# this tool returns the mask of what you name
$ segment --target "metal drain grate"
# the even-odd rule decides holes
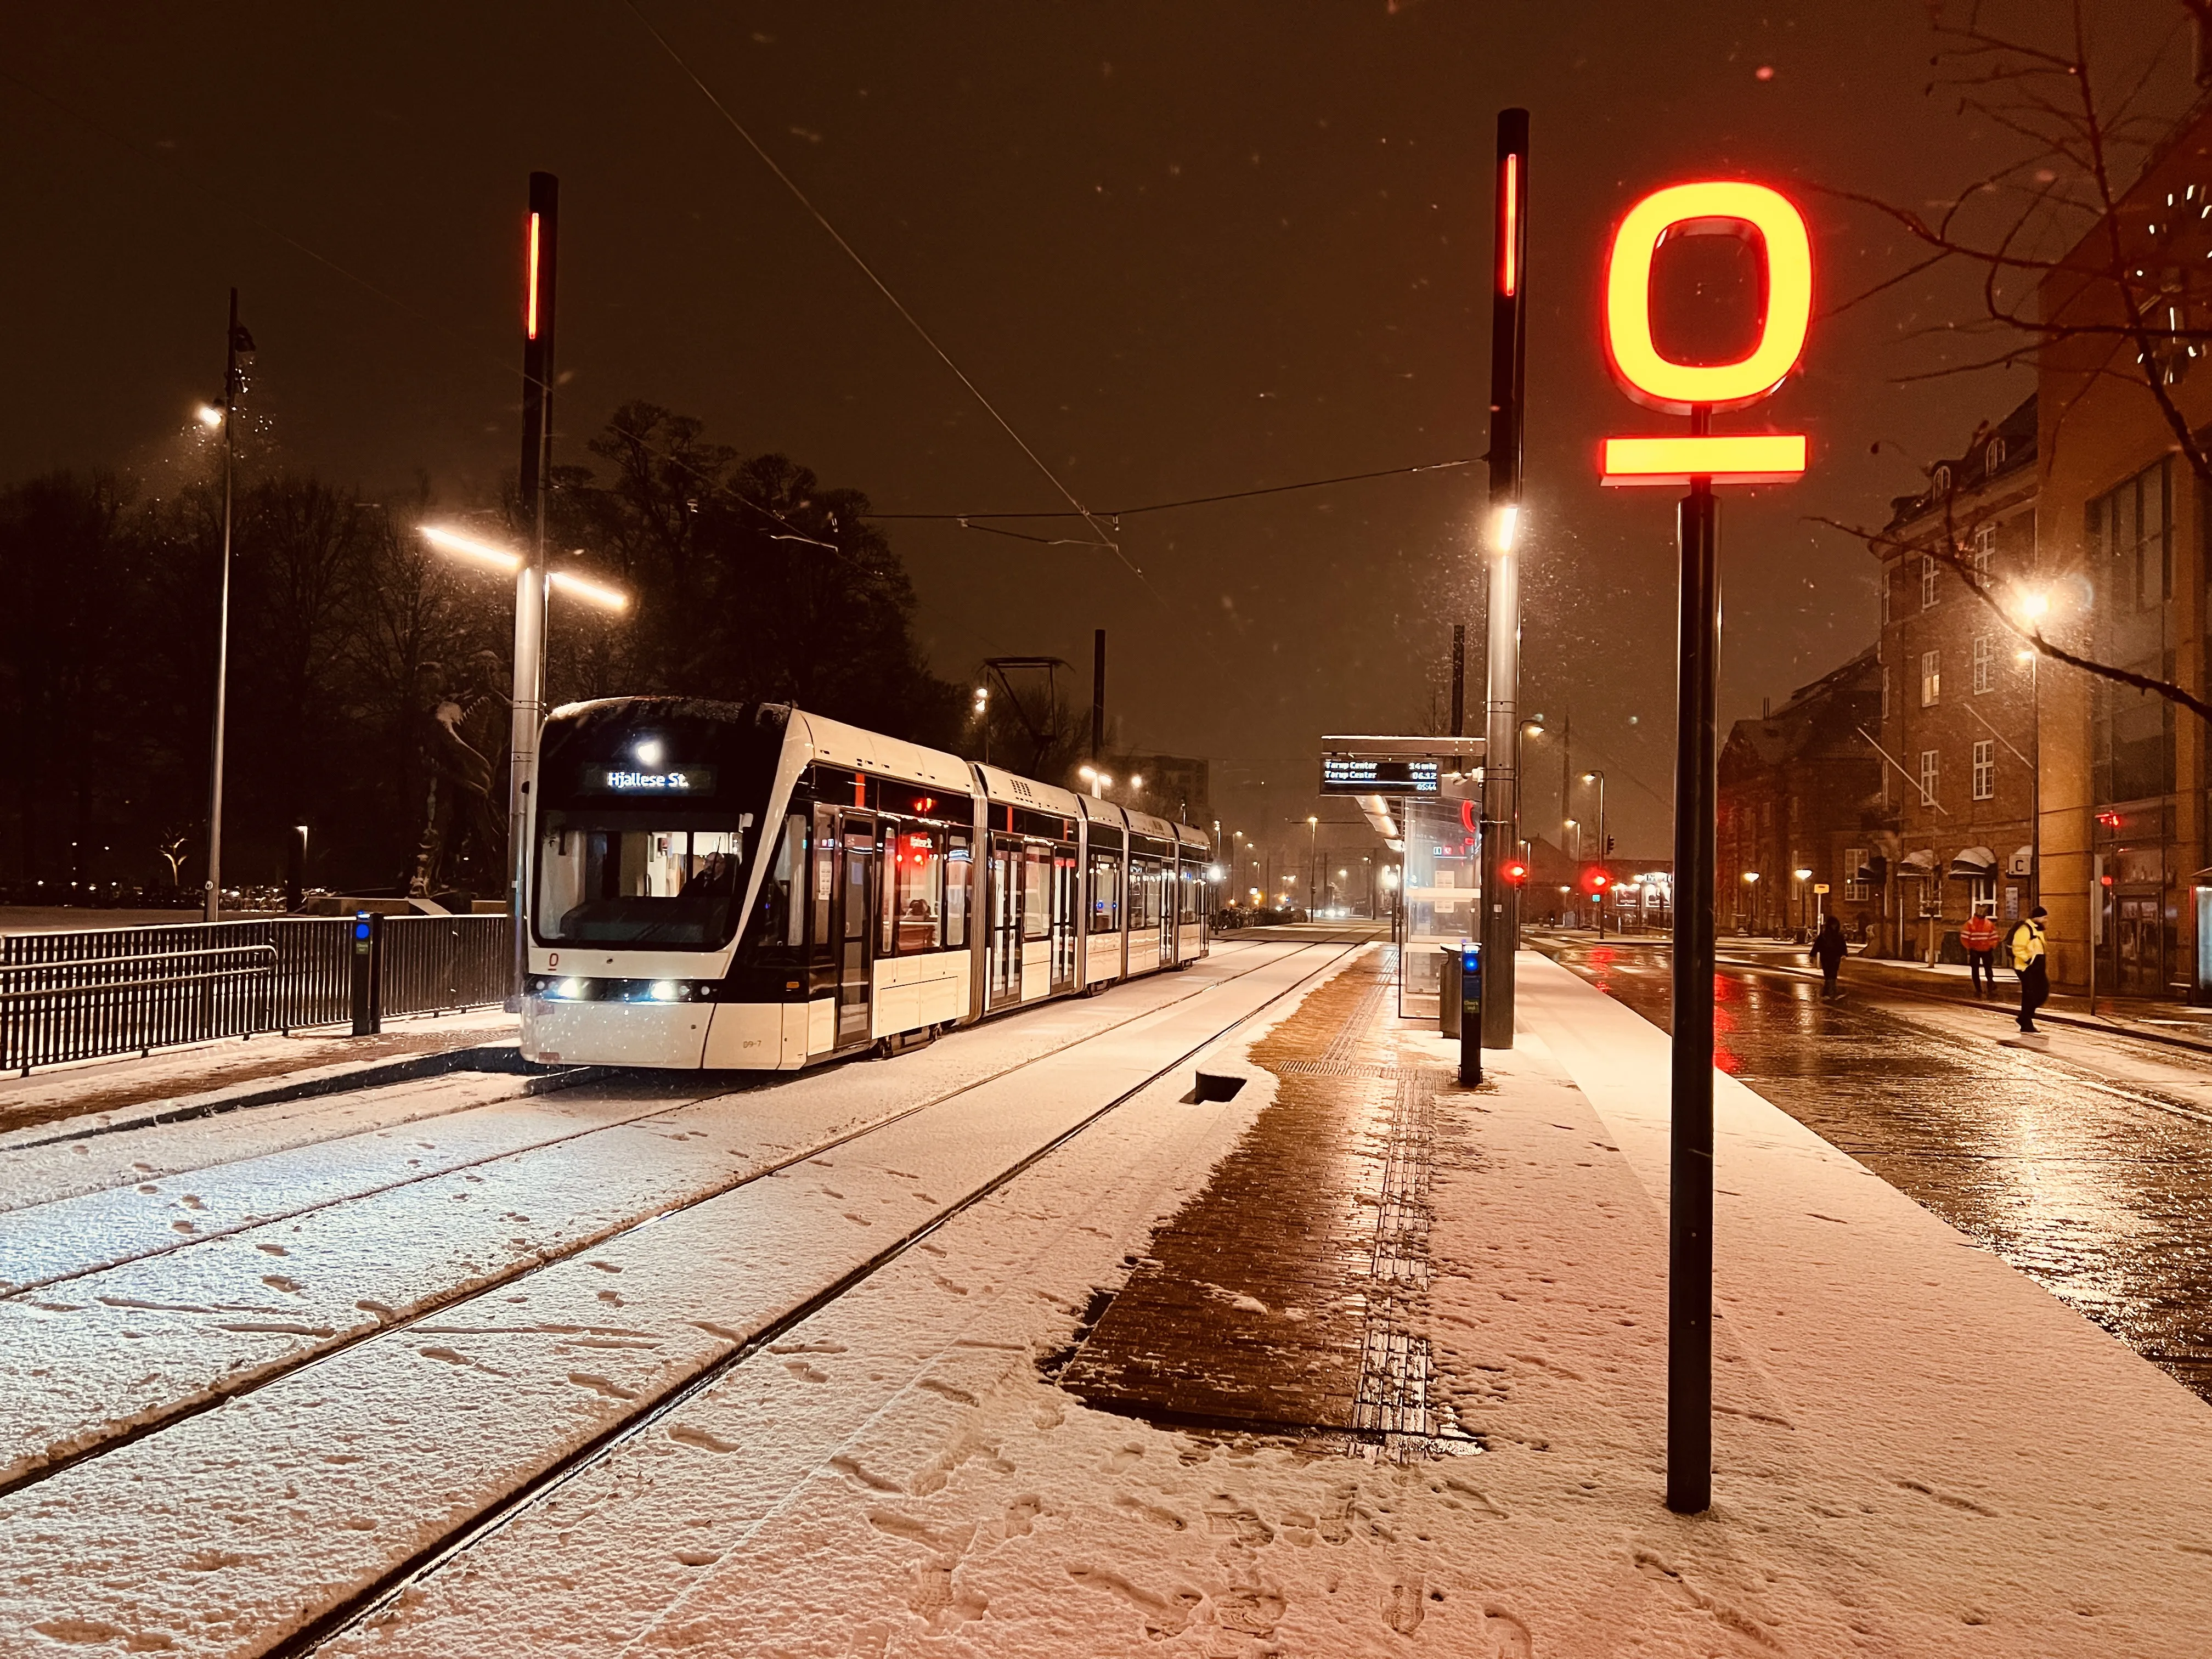
[[[1384,1079],[1401,1079],[1419,1074],[1419,1068],[1407,1068],[1321,1059],[1277,1060],[1268,1062],[1268,1067],[1279,1074],[1342,1078],[1367,1078]]]

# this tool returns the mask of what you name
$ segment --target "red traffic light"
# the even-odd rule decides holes
[[[1611,884],[1609,875],[1601,868],[1592,868],[1585,872],[1583,877],[1583,884],[1586,891],[1594,894],[1600,894]]]
[[[1510,884],[1518,885],[1525,882],[1528,873],[1528,867],[1525,863],[1516,860],[1508,862],[1501,866],[1499,873],[1502,880]]]

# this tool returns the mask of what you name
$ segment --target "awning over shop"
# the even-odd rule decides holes
[[[1899,860],[1899,874],[1924,877],[1933,874],[1936,864],[1936,856],[1932,849],[1923,848],[1905,854]]]
[[[1976,846],[1962,849],[1951,859],[1948,873],[1953,879],[1986,879],[1996,875],[1997,861],[1994,851],[1987,847]]]

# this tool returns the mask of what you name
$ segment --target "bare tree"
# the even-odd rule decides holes
[[[1984,3],[1930,7],[1938,47],[1929,89],[1954,91],[1961,113],[1983,118],[2022,141],[2016,158],[1929,212],[1850,190],[1831,192],[1875,211],[1903,229],[1923,251],[1912,265],[1836,308],[1844,311],[1893,286],[1941,267],[1969,268],[1979,276],[1981,315],[1922,330],[1919,337],[1966,338],[1983,346],[1966,360],[1901,378],[1909,383],[2016,364],[2072,366],[2078,383],[2043,430],[2055,452],[2087,391],[2116,382],[2150,400],[2199,483],[2212,490],[2212,452],[2175,395],[2196,360],[2212,349],[2208,318],[2212,200],[2172,203],[2136,186],[2177,130],[2177,112],[2154,108],[2160,78],[2182,48],[2212,28],[2212,0],[2181,0],[2168,34],[2122,85],[2109,87],[2093,62],[2089,7],[2071,0],[2063,38],[2050,43],[1995,26]],[[2030,649],[2096,678],[2155,695],[2212,721],[2212,704],[2174,681],[2108,664],[2051,641],[2015,595],[1993,592],[1975,565],[1974,542],[1986,514],[1955,512],[1948,489],[1930,489],[1942,517],[1935,535],[1913,538],[1822,518],[1884,556],[1910,551],[1938,559]]]

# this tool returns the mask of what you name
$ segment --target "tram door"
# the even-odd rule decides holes
[[[990,849],[988,1006],[995,1008],[1017,1003],[1021,1000],[1023,973],[1023,844],[1017,839],[993,836]]]
[[[1158,960],[1163,967],[1171,965],[1177,960],[1176,950],[1177,919],[1180,913],[1180,888],[1177,861],[1171,857],[1163,863],[1157,877],[1159,885],[1159,942]]]
[[[1050,990],[1055,994],[1075,989],[1079,944],[1076,932],[1080,873],[1076,848],[1062,845],[1053,849],[1053,864]]]
[[[839,940],[837,1035],[838,1047],[866,1039],[870,1034],[871,969],[869,953],[877,872],[875,822],[862,815],[846,813],[842,818],[837,935]]]

